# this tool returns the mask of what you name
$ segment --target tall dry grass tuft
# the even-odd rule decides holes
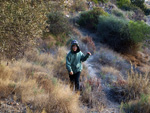
[[[131,71],[128,75],[127,83],[128,85],[128,89],[131,94],[130,93],[131,98],[133,95],[133,98],[136,98],[136,96],[140,96],[142,94],[146,94],[150,93],[150,85],[149,81],[150,83],[149,79],[148,74],[143,74],[145,75],[139,74],[133,71],[133,69],[131,69]]]
[[[14,85],[13,86],[14,82],[12,81],[7,80],[11,77],[12,73],[12,72],[9,68],[2,65],[0,65],[0,98],[4,98],[8,96],[10,93],[11,95],[12,90],[13,92],[13,87]]]

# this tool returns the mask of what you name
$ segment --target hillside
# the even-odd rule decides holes
[[[83,0],[66,0],[68,1],[60,0],[56,1],[46,0],[21,1],[10,0],[0,1],[1,10],[0,11],[0,51],[0,113],[72,113],[89,113],[93,112],[104,113],[110,112],[115,113],[150,113],[150,77],[150,10],[148,6],[146,7],[131,0],[106,0],[93,0],[89,1]],[[70,51],[71,41],[73,40],[77,40],[80,48],[83,53],[91,52],[92,54],[83,64],[83,69],[80,76],[80,93],[76,93],[74,88],[73,92],[69,86],[69,76],[66,67],[66,54]]]

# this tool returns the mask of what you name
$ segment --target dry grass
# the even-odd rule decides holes
[[[66,85],[60,80],[54,77],[58,74],[62,76],[66,76],[65,73],[60,71],[60,66],[59,68],[56,66],[64,64],[65,48],[58,48],[57,55],[57,57],[54,55],[42,53],[43,54],[39,53],[36,49],[34,51],[32,50],[25,53],[25,58],[22,59],[8,64],[10,65],[6,66],[7,63],[4,61],[1,62],[0,71],[0,98],[6,98],[10,95],[11,95],[16,98],[14,99],[20,101],[25,104],[29,103],[33,105],[32,111],[37,113],[41,113],[44,108],[47,113],[52,112],[50,113],[59,112],[66,112],[73,113],[82,112],[80,106],[79,96],[73,93],[67,85]]]
[[[146,94],[150,93],[150,86],[149,81],[148,74],[143,75],[135,73],[136,72],[131,72],[131,74],[128,74],[128,78],[127,82],[128,86],[127,84],[127,90],[129,91],[129,95],[131,98],[135,98],[140,96],[142,94]]]
[[[136,100],[132,101],[129,102],[121,105],[121,110],[122,112],[131,113],[150,113],[150,97],[146,95],[141,95],[141,99]]]
[[[100,68],[102,73],[109,74],[118,75],[118,73],[120,77],[120,74],[124,77],[128,76],[127,75],[127,71],[129,71],[131,66],[130,67],[130,63],[127,62],[121,55],[117,53],[112,50],[111,50],[106,46],[103,45],[101,46],[99,51],[96,51],[96,52],[93,56],[92,62],[99,65]]]
[[[87,36],[86,37],[82,37],[82,42],[87,45],[88,48],[91,53],[92,51],[92,54],[96,51],[96,47],[94,42],[93,41],[91,37]]]
[[[109,73],[110,73],[114,75],[119,75],[120,73],[118,70],[113,67],[105,66],[101,68],[101,69],[104,74]]]
[[[124,81],[124,77],[123,77],[121,72],[116,69],[116,68],[108,66],[102,66],[101,69],[100,77],[103,79],[103,83],[104,82],[110,85],[110,86],[117,83],[119,81]]]
[[[37,65],[38,64],[42,66],[42,68],[46,68],[50,71],[51,71],[50,73],[54,74],[52,75],[58,78],[61,78],[63,80],[68,80],[68,73],[66,69],[65,63],[65,59],[67,54],[67,49],[64,47],[60,47],[56,49],[56,54],[43,54],[39,53],[37,49],[30,51],[26,52],[26,59],[27,57],[28,61],[32,61],[33,63]]]
[[[105,106],[102,100],[102,94],[103,96],[101,85],[100,79],[99,81],[97,78],[88,78],[86,79],[81,82],[82,87],[81,96],[82,94],[81,99],[84,105],[88,106],[89,109],[90,107],[91,112],[93,111],[97,112],[101,112],[104,108]]]
[[[126,81],[118,81],[118,83],[114,85],[114,86],[111,91],[112,91],[113,94],[115,99],[116,99],[116,101],[120,102],[122,101],[126,101],[124,102],[134,99],[139,99],[141,94],[146,94],[146,95],[150,94],[150,85],[149,78],[148,74],[143,74],[143,75],[136,72],[131,68],[131,70],[128,74],[128,77]]]
[[[72,7],[71,11],[72,9],[72,12],[77,11],[84,11],[88,9],[87,5],[85,0],[76,0],[75,2],[74,0],[74,4],[73,2],[71,9]]]

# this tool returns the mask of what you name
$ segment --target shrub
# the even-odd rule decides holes
[[[125,15],[121,10],[117,9],[113,9],[112,12],[112,14],[118,17],[125,18]]]
[[[132,21],[128,22],[128,21],[124,19],[120,19],[116,17],[112,16],[107,16],[109,17],[104,16],[100,16],[98,27],[98,32],[99,38],[98,40],[102,42],[107,44],[107,45],[115,50],[115,51],[123,53],[136,53],[139,48],[141,43],[142,43],[143,39],[146,39],[144,38],[149,37],[149,26],[145,24],[143,23],[145,22],[134,22]]]
[[[4,1],[0,3],[0,25],[1,23],[0,30],[0,52],[1,56],[6,56],[6,58],[11,59],[20,57],[24,54],[23,53],[27,47],[27,43],[35,37],[39,37],[42,35],[42,31],[43,31],[46,25],[45,25],[47,9],[44,5],[45,4],[40,4],[36,3],[33,5],[31,5],[31,2],[17,1],[17,2],[13,0],[9,1]]]
[[[72,10],[79,11],[85,11],[87,9],[87,5],[85,0],[75,0],[73,5],[72,8],[71,6]]]
[[[150,102],[149,95],[141,95],[141,98],[137,100],[133,101],[131,101],[127,103],[122,104],[121,107],[122,112],[131,113],[150,113]]]
[[[145,15],[149,15],[150,13],[150,11],[145,4],[145,0],[131,0],[131,3],[136,6],[139,7],[143,12],[144,10]]]
[[[136,13],[133,15],[133,20],[138,21],[136,20],[142,21],[140,20],[145,20],[144,17],[144,13],[141,9],[137,7],[138,8],[136,8],[132,10]]]
[[[130,11],[138,7],[134,6],[135,5],[128,5],[124,4],[124,6],[123,4],[121,8],[120,6],[121,9],[126,11]]]
[[[128,5],[126,6],[130,5],[131,1],[129,0],[117,0],[117,4],[120,8],[124,5]]]
[[[94,42],[93,41],[91,37],[87,36],[83,38],[82,41],[83,43],[87,44],[87,46],[90,52],[92,52],[92,54],[96,51],[96,47]]]
[[[49,25],[48,28],[50,33],[53,33],[51,34],[58,36],[56,35],[64,34],[62,33],[68,34],[70,29],[69,26],[69,22],[67,18],[66,16],[65,18],[65,16],[62,12],[58,11],[53,11],[49,13],[48,16],[47,24]]]
[[[131,3],[136,6],[142,9],[143,11],[145,8],[145,3],[144,5],[145,1],[146,0],[131,0]]]
[[[105,3],[106,3],[110,0],[91,0],[96,4],[100,3],[98,2]]]
[[[105,17],[107,16],[100,16],[99,21],[98,28],[97,32],[98,32],[99,39],[98,40],[102,42],[107,44],[107,45],[113,49],[118,52],[125,53],[129,51],[133,43],[130,39],[129,37],[129,33],[127,32],[129,32],[127,28],[128,24],[128,21],[124,19],[120,19],[111,15],[112,16]]]
[[[145,15],[150,15],[150,8],[148,8],[144,11],[145,13]]]
[[[145,22],[141,21],[133,22],[135,21],[130,21],[128,27],[129,25],[129,29],[130,37],[131,37],[133,41],[137,43],[138,42],[143,42],[143,40],[150,37],[150,32],[149,34],[150,29],[150,25],[149,27]]]
[[[98,4],[98,0],[91,0],[96,4]]]
[[[136,21],[139,20],[144,20],[144,12],[138,7],[132,4],[130,5],[126,5],[126,4],[122,6],[121,9],[127,11],[133,11],[134,13],[134,14],[131,19]]]
[[[106,3],[110,0],[99,0],[97,1],[104,3]]]
[[[95,8],[92,10],[87,12],[81,13],[79,20],[77,22],[79,25],[88,29],[93,30],[93,31],[97,29],[97,27],[99,15],[109,15],[101,8]]]
[[[121,83],[123,82],[118,81],[118,83],[114,85],[112,89],[111,88],[111,93],[112,93],[115,100],[119,102],[129,102],[127,101],[132,100],[140,98],[141,95],[144,94],[148,95],[150,92],[150,86],[148,74],[144,74],[144,75],[138,73],[134,71],[133,72],[133,68],[131,68],[131,72],[128,72],[128,76],[127,81],[125,81],[122,85]]]
[[[98,79],[94,78],[86,77],[87,78],[80,83],[82,84],[81,91],[81,96],[82,94],[81,98],[81,102],[82,101],[84,105],[88,106],[88,108],[93,109],[95,109],[95,111],[100,112],[102,111],[105,106],[101,99],[102,91],[101,87],[100,82]]]

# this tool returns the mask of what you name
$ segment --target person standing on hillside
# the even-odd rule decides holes
[[[78,40],[74,40],[71,42],[71,46],[70,50],[71,49],[69,53],[67,54],[66,59],[66,69],[68,70],[70,81],[70,87],[73,91],[74,83],[75,85],[75,91],[78,92],[80,91],[79,85],[79,81],[80,75],[82,68],[82,62],[86,61],[88,57],[92,54],[89,52],[86,53],[88,54],[84,55],[81,51],[79,45],[77,41]]]

